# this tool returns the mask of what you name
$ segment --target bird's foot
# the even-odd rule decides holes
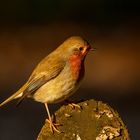
[[[75,103],[69,103],[68,105],[73,109],[77,108],[80,109],[81,109],[81,106]]]
[[[61,133],[57,128],[57,126],[61,126],[61,124],[57,124],[52,121],[53,120],[46,119],[46,120],[49,124],[51,132],[54,133],[54,132]]]
[[[77,109],[82,109],[80,105],[77,104],[72,102],[73,101],[65,100],[65,101],[72,109],[79,108]]]

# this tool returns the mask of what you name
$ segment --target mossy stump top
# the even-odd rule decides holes
[[[55,112],[55,122],[59,124],[63,124],[57,128],[63,133],[58,134],[60,133],[55,132],[54,134],[50,131],[49,124],[46,122],[44,126],[42,128],[38,136],[37,140],[130,140],[128,132],[123,122],[119,116],[119,114],[106,104],[101,102],[102,101],[96,101],[91,99],[91,100],[86,101],[78,103],[81,107],[81,109],[77,108],[74,109],[68,105],[66,106],[62,106],[59,110]]]

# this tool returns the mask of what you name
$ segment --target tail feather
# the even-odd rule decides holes
[[[0,108],[1,107],[4,105],[17,98],[20,98],[22,95],[22,91],[20,94],[19,91],[16,92],[16,93],[12,95],[7,99],[0,104]]]
[[[0,108],[1,107],[6,104],[15,99],[20,98],[23,94],[23,92],[26,88],[28,84],[26,82],[17,92],[12,95],[7,99],[0,104]]]

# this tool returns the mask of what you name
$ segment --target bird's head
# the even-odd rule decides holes
[[[78,36],[74,36],[67,39],[67,40],[62,43],[58,49],[62,52],[64,53],[60,55],[63,55],[67,60],[67,58],[72,57],[77,57],[83,60],[84,60],[84,59],[87,54],[91,49],[91,47],[87,41],[82,38]]]

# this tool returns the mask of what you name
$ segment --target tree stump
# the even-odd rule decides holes
[[[78,103],[81,107],[81,109],[77,108],[73,109],[70,105],[65,106],[65,105],[60,108],[55,114],[55,122],[59,124],[63,124],[57,128],[63,133],[58,134],[60,133],[55,132],[54,134],[50,131],[49,124],[46,122],[39,134],[37,140],[130,140],[130,138],[127,130],[126,127],[116,111],[115,111],[108,105],[100,101],[96,101],[92,99],[90,100]]]

